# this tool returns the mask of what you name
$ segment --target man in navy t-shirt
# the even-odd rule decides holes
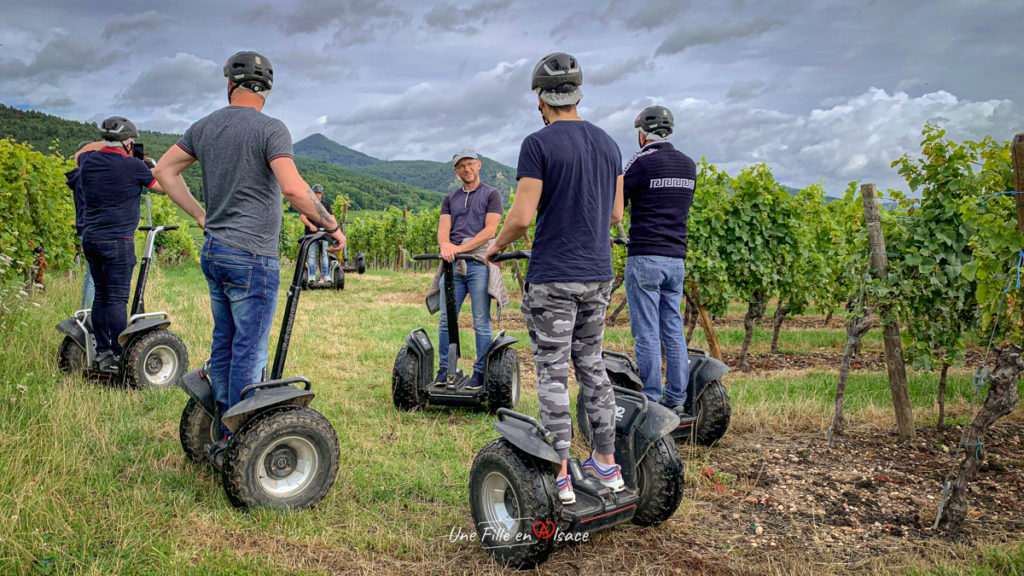
[[[116,374],[122,350],[117,338],[127,325],[127,310],[132,272],[135,264],[134,235],[140,216],[140,200],[143,187],[162,191],[148,166],[131,154],[138,131],[133,123],[125,118],[116,116],[105,119],[101,126],[101,142],[86,145],[75,155],[79,167],[78,182],[83,202],[81,218],[82,247],[94,280],[95,290],[91,313],[93,331],[96,341],[96,370]]]
[[[487,254],[494,255],[525,234],[536,212],[538,221],[521,305],[535,357],[539,405],[542,423],[555,434],[554,447],[563,460],[557,479],[560,500],[568,506],[576,501],[567,467],[571,434],[568,382],[570,358],[575,366],[594,437],[595,451],[583,464],[584,471],[615,492],[624,488],[619,466],[614,463],[614,395],[601,354],[605,312],[609,301],[612,272],[609,228],[621,220],[623,210],[621,156],[616,144],[602,129],[579,118],[576,107],[581,98],[582,72],[575,58],[560,52],[543,57],[534,69],[531,87],[538,95],[538,106],[546,127],[528,136],[522,144],[517,171],[518,188],[504,226]]]
[[[630,313],[631,329],[635,342],[634,349],[645,394],[654,402],[660,402],[687,420],[683,410],[689,373],[688,353],[680,310],[683,288],[687,242],[687,221],[694,194],[696,170],[694,161],[667,141],[673,132],[674,122],[671,112],[662,106],[650,106],[641,112],[635,121],[641,150],[626,164],[624,180],[624,198],[630,209],[630,241],[624,280]],[[661,346],[665,349],[667,383],[663,392],[661,376]]]

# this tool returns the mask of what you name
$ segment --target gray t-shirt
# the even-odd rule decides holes
[[[277,258],[282,216],[282,198],[280,187],[270,167],[270,161],[282,157],[293,158],[292,139],[284,123],[250,107],[229,106],[220,109],[194,123],[177,142],[178,146],[201,163],[206,210],[206,231],[214,238],[235,248],[263,256]]]

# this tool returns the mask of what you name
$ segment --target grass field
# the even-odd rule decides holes
[[[24,300],[0,319],[4,335],[0,366],[0,574],[370,574],[502,573],[475,544],[449,541],[451,530],[473,531],[467,498],[469,467],[476,453],[496,435],[487,412],[437,408],[411,414],[395,412],[390,399],[391,367],[405,334],[418,325],[436,334],[436,318],[428,315],[420,299],[429,275],[372,272],[364,276],[348,275],[345,291],[303,292],[285,376],[308,375],[318,395],[312,406],[326,416],[336,429],[341,449],[341,467],[334,488],[316,510],[295,513],[261,510],[243,514],[230,507],[216,475],[186,461],[178,442],[178,419],[187,397],[179,390],[126,392],[57,373],[53,358],[61,337],[52,327],[75,309],[79,279],[50,278],[47,293]],[[724,442],[768,434],[824,433],[829,424],[836,368],[731,374],[726,379],[733,406],[733,422]],[[688,532],[716,519],[702,516],[704,491],[688,486],[680,512],[659,529],[619,527],[588,544],[557,552],[541,573],[612,572],[651,573],[688,571],[665,559],[687,548]],[[194,368],[208,356],[211,326],[206,285],[197,264],[153,271],[147,300],[149,309],[170,311],[174,330],[186,341]],[[960,544],[955,554],[922,553],[916,557],[882,558],[867,571],[874,574],[1024,574],[1024,546]],[[883,372],[854,372],[847,393],[848,426],[853,430],[892,427],[888,382]],[[842,350],[842,329],[784,329],[779,346],[790,353]],[[801,550],[777,550],[782,555],[763,572],[740,557],[717,560],[707,574],[801,574]],[[911,397],[919,426],[934,420],[935,374],[911,373]],[[962,420],[973,391],[969,371],[955,368],[950,377],[948,410]],[[689,478],[699,478],[702,466],[714,464],[715,450],[682,449]],[[516,305],[510,306],[503,321],[524,350],[529,348]],[[528,369],[520,410],[536,416],[538,401]],[[609,327],[607,338],[612,347],[629,348],[628,326]],[[725,328],[718,334],[727,350],[738,351],[743,330]],[[771,331],[759,328],[751,351],[766,353]],[[864,341],[865,352],[881,350],[880,336],[873,332]],[[279,313],[291,273],[284,262]],[[861,573],[839,564],[824,573]]]

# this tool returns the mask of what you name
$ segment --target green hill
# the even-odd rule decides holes
[[[351,170],[321,160],[297,157],[296,162],[300,172],[310,184],[319,183],[325,186],[325,195],[332,203],[339,194],[347,195],[353,210],[386,210],[389,206],[406,207],[416,210],[433,208],[439,205],[443,195],[431,189],[425,189]],[[0,138],[10,137],[41,151],[49,151],[71,157],[80,142],[96,140],[99,128],[92,124],[70,120],[35,111],[26,111],[0,104]],[[178,135],[142,130],[138,140],[152,157],[158,159],[178,140]],[[192,194],[202,201],[201,172],[197,164],[185,171],[184,177]],[[380,161],[342,147],[321,136],[326,142],[375,162]]]
[[[381,162],[380,160],[341,145],[331,140],[322,134],[316,133],[295,143],[293,148],[296,155],[327,162],[347,168],[357,168]]]

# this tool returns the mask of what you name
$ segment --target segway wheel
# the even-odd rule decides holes
[[[698,445],[710,446],[725,436],[731,417],[731,409],[729,397],[726,389],[720,380],[715,380],[708,383],[696,402],[695,413],[697,418],[689,438]]]
[[[345,277],[344,276],[344,269],[340,266],[336,266],[332,273],[332,282],[336,290],[343,290],[344,288]]]
[[[657,526],[671,517],[676,511],[682,499],[684,487],[684,470],[678,450],[670,436],[664,436],[654,443],[638,465],[637,488],[639,500],[632,523],[642,526]]]
[[[486,388],[488,396],[488,410],[492,413],[496,413],[499,408],[514,409],[518,404],[520,396],[520,367],[518,354],[510,348],[504,348],[495,359],[491,361],[487,371]]]
[[[392,385],[392,394],[394,406],[400,411],[415,411],[423,407],[426,401],[417,386],[418,362],[416,357],[410,353],[408,346],[403,346],[396,358],[393,370]]]
[[[365,273],[366,269],[366,261],[365,254],[361,251],[356,254],[356,263],[357,273],[361,275]]]
[[[469,489],[471,513],[482,545],[495,561],[502,565],[519,569],[528,569],[544,563],[555,546],[554,538],[539,538],[534,530],[535,525],[552,526],[560,511],[554,475],[549,468],[512,446],[507,440],[500,438],[489,443],[476,457],[470,471]]]
[[[188,368],[188,354],[185,345],[177,335],[165,329],[159,329],[146,334],[133,343],[127,353],[126,371],[128,386],[136,388],[151,388],[164,389],[177,385]]]
[[[217,440],[214,428],[214,421],[195,399],[190,398],[184,408],[179,423],[179,439],[184,452],[189,460],[198,463],[211,463],[206,454],[206,446],[213,443]]]
[[[65,337],[58,349],[56,361],[58,369],[62,372],[72,374],[81,374],[86,368],[86,355],[84,350],[69,336]]]
[[[234,506],[241,508],[265,507],[297,510],[311,508],[321,501],[335,481],[339,466],[339,444],[334,430],[323,415],[307,407],[289,406],[255,416],[232,437],[225,455],[222,476],[223,485],[229,499]]]

